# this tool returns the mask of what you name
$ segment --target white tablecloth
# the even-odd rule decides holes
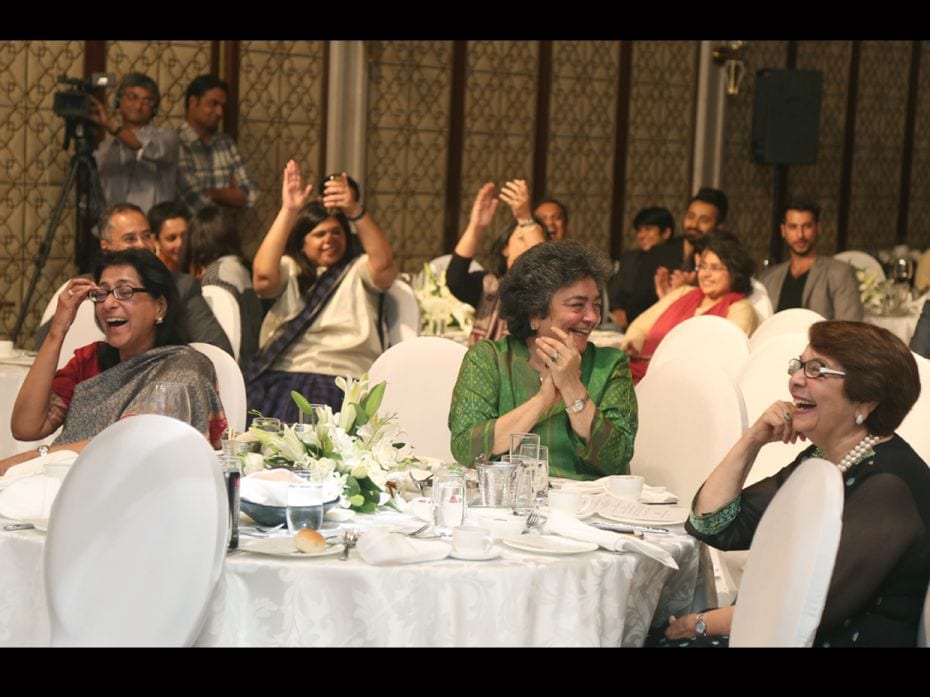
[[[500,559],[483,562],[446,560],[421,564],[377,567],[364,563],[355,550],[346,563],[334,558],[289,560],[238,552],[229,556],[198,645],[295,646],[641,646],[654,615],[660,618],[689,611],[698,572],[697,542],[684,534],[651,538],[673,554],[681,569],[676,572],[638,554],[613,554],[601,551],[559,557],[525,553],[504,546]],[[49,632],[42,577],[43,534],[34,531],[0,532],[0,566],[5,576],[0,588],[0,645],[47,644]]]
[[[864,318],[866,322],[889,330],[899,338],[906,344],[909,344],[914,334],[919,317],[919,312],[915,312],[914,314],[902,316],[884,316],[874,315],[867,313]]]

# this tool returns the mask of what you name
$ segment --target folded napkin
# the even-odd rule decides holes
[[[15,520],[47,520],[50,516],[51,508],[61,485],[60,478],[38,474],[33,476],[17,479],[0,493],[0,516]]]
[[[46,464],[72,464],[78,458],[78,453],[70,450],[59,450],[48,454],[44,457],[38,456],[14,466],[10,467],[0,479],[0,491],[20,479],[44,473]]]
[[[650,504],[673,504],[679,501],[678,497],[664,487],[656,487],[644,485],[643,489],[639,498],[639,503]]]
[[[581,481],[564,479],[556,480],[556,487],[566,491],[575,491],[585,494],[597,494],[607,492],[606,481],[607,477],[591,481]],[[664,504],[677,503],[679,499],[676,495],[670,492],[664,487],[657,487],[644,485],[639,499],[639,503],[650,504]]]
[[[365,562],[374,565],[403,564],[439,560],[448,556],[451,551],[451,545],[441,541],[418,540],[382,529],[375,528],[369,530],[361,535],[357,544],[357,548]]]
[[[636,552],[653,559],[666,566],[675,570],[679,568],[672,555],[659,546],[631,536],[598,529],[590,526],[578,520],[573,516],[561,511],[551,511],[544,527],[545,532],[559,535],[580,541],[593,542],[610,551],[623,552]]]
[[[271,506],[286,507],[287,499],[288,485],[293,482],[297,483],[304,481],[285,468],[276,468],[276,469],[260,471],[241,478],[240,483],[240,497],[253,503]],[[340,493],[338,483],[335,479],[324,484],[323,493],[324,501],[330,501],[338,497]]]

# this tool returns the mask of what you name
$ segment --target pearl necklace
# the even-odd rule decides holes
[[[879,442],[880,437],[874,435],[868,434],[846,454],[836,466],[842,474],[845,474],[849,469],[867,456],[875,444]],[[819,457],[824,457],[823,451],[818,447],[813,455]]]

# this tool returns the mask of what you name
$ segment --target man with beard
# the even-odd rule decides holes
[[[864,314],[854,270],[850,265],[832,258],[817,256],[816,244],[819,233],[820,206],[811,202],[799,201],[787,204],[782,218],[781,233],[790,250],[791,256],[790,260],[768,268],[760,275],[760,280],[765,286],[771,299],[777,300],[775,311],[796,307],[802,307],[813,310],[829,320],[862,321]]]
[[[671,239],[664,247],[667,262],[658,268],[655,275],[655,287],[658,298],[662,297],[670,290],[682,285],[692,285],[696,284],[695,244],[713,232],[723,228],[728,210],[728,199],[723,191],[709,187],[701,187],[689,202],[683,222],[683,236]]]

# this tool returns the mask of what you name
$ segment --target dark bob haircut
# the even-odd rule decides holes
[[[165,201],[155,205],[150,209],[147,217],[151,231],[155,234],[156,238],[160,236],[161,230],[166,221],[178,218],[182,219],[189,223],[190,221],[190,215],[185,205],[177,201]]]
[[[234,217],[231,213],[217,206],[207,206],[196,213],[191,220],[188,232],[184,239],[180,257],[181,268],[186,271],[203,268],[222,256],[229,255],[241,256],[241,243]]]
[[[701,240],[702,253],[708,251],[713,252],[727,268],[730,276],[730,287],[732,291],[742,293],[748,297],[753,291],[751,278],[755,268],[755,263],[732,232],[718,231]]]
[[[512,220],[498,235],[493,242],[490,249],[491,262],[495,265],[495,272],[498,277],[502,277],[508,272],[507,263],[508,259],[503,256],[503,251],[509,244],[510,238],[517,227],[517,220]],[[551,234],[541,219],[534,215],[532,219],[542,231],[546,242],[551,241]]]
[[[674,219],[671,213],[667,208],[661,207],[646,207],[637,212],[632,225],[634,231],[640,228],[650,226],[657,226],[661,232],[669,228],[674,231],[675,227]]]
[[[522,340],[534,335],[530,321],[535,317],[545,318],[549,316],[552,297],[559,290],[584,279],[592,278],[601,292],[611,272],[611,265],[601,254],[587,248],[573,240],[561,240],[535,246],[525,252],[516,260],[508,273],[504,276],[500,287],[501,315],[507,322],[510,334]]]
[[[809,331],[810,346],[818,353],[836,360],[846,372],[843,386],[845,397],[854,402],[878,402],[877,406],[864,423],[871,434],[881,436],[891,435],[909,412],[920,394],[920,379],[916,362],[909,348],[897,337],[886,329],[862,322],[840,321],[822,321],[811,325]]]
[[[167,310],[162,323],[156,326],[155,346],[176,345],[189,343],[183,325],[184,309],[180,302],[178,292],[170,271],[156,255],[147,249],[130,248],[124,250],[102,254],[95,266],[93,274],[95,283],[99,283],[103,270],[115,266],[129,266],[135,269],[143,287],[147,289],[148,295],[154,299],[165,298],[167,303]]]
[[[332,217],[339,223],[346,238],[346,255],[353,257],[359,254],[358,244],[350,233],[350,228],[348,220],[342,212],[331,214],[319,201],[311,201],[301,209],[288,237],[285,247],[285,253],[297,263],[301,271],[298,281],[299,288],[301,293],[305,292],[316,280],[316,268],[303,253],[304,239],[309,232],[328,218]]]

